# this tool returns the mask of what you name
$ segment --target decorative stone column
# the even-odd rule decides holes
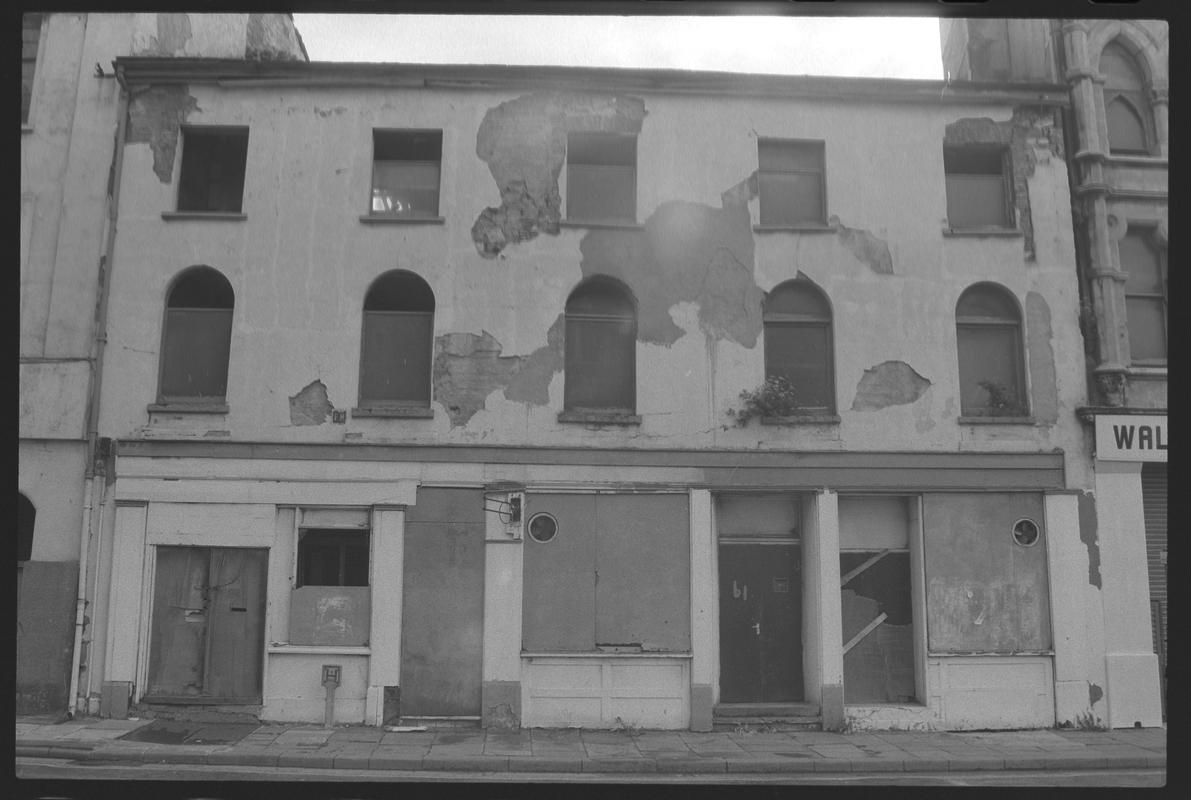
[[[1168,124],[1169,88],[1164,82],[1152,84],[1149,88],[1150,100],[1153,111],[1156,137],[1159,148],[1159,154],[1163,157],[1169,157]]]

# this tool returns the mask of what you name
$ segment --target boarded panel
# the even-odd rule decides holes
[[[296,645],[322,645],[363,646],[369,644],[371,609],[371,588],[367,586],[303,586],[291,592],[290,643]]]
[[[856,496],[840,496],[838,503],[839,512],[840,550],[866,550],[905,549],[909,547],[908,528],[909,511],[907,499],[902,497]]]
[[[846,703],[896,703],[913,702],[915,693],[913,631],[910,588],[910,560],[908,551],[887,554],[850,580],[842,590],[841,604],[844,644],[850,642],[883,614],[886,618],[844,654],[844,690]],[[840,553],[840,574],[846,575],[875,556],[877,552],[856,551]]]
[[[800,500],[797,494],[782,493],[778,494],[718,494],[716,501],[716,532],[721,539],[737,537],[756,538],[798,538],[800,534]]]
[[[595,494],[549,494],[527,496],[527,519],[539,512],[548,512],[558,521],[558,532],[550,542],[538,543],[527,537],[524,543],[523,649],[530,652],[573,651],[590,651],[595,645]]]
[[[484,519],[482,490],[423,488],[418,490],[417,504],[406,510],[401,665],[401,714],[409,716],[443,716],[480,715],[484,563]]]
[[[1030,548],[1015,544],[1011,531],[1016,520],[1029,517],[1043,527],[1042,495],[1034,493],[985,493],[981,494],[928,494],[923,496],[924,553],[927,588],[928,648],[933,652],[1011,653],[1050,650],[1051,640],[1045,542],[1040,541]]]
[[[209,552],[207,548],[187,547],[157,547],[157,553],[147,694],[166,696],[201,696],[203,689],[208,612],[206,597]]]
[[[65,711],[68,704],[78,573],[78,563],[74,561],[50,562],[28,561],[18,567],[18,604],[16,612],[16,657],[15,666],[17,714],[44,714]]]
[[[212,548],[210,557],[209,588],[208,658],[206,671],[205,692],[208,696],[260,701],[264,651],[263,644],[268,551],[263,549],[231,548]]]
[[[621,495],[597,495],[596,502],[597,543],[596,547],[595,644],[640,644],[644,650],[690,651],[690,606],[689,515],[687,495]]]

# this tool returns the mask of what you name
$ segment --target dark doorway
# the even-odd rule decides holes
[[[798,544],[721,543],[719,550],[720,628],[721,669],[720,674],[721,703],[792,702],[804,699],[802,667],[800,552]]]
[[[261,700],[267,549],[239,548],[169,547],[157,547],[157,557],[148,684],[145,699],[154,702],[186,702],[260,704]]]

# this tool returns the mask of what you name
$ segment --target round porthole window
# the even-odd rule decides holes
[[[542,512],[536,514],[531,517],[528,523],[529,535],[535,542],[544,543],[551,541],[555,536],[557,532],[557,522],[555,518],[547,513]]]
[[[1013,527],[1013,536],[1016,543],[1024,547],[1034,546],[1039,538],[1039,529],[1036,523],[1029,519],[1021,519],[1016,522]]]

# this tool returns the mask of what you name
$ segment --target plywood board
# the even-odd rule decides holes
[[[595,494],[530,494],[526,500],[527,519],[540,512],[550,513],[558,522],[557,533],[551,541],[542,543],[527,537],[524,542],[523,649],[529,652],[591,651],[595,644]]]

